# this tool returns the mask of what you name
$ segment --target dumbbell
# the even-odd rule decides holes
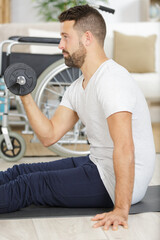
[[[4,80],[7,87],[10,91],[11,92],[16,95],[23,96],[28,94],[32,92],[36,86],[37,81],[37,77],[35,72],[31,67],[26,64],[22,63],[17,63],[9,65],[7,68],[4,73]]]

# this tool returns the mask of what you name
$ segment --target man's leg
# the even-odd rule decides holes
[[[63,159],[57,160],[55,161],[38,163],[24,164],[15,165],[11,168],[9,168],[5,171],[0,171],[0,185],[2,185],[7,183],[10,181],[14,180],[20,175],[27,174],[35,172],[46,171],[56,170],[72,168],[76,167],[88,160],[88,156],[87,156],[83,158],[79,157],[73,158],[74,157]]]
[[[111,200],[100,178],[97,168],[90,160],[86,161],[87,157],[82,157],[73,163],[78,165],[73,168],[60,170],[42,171],[26,174],[21,175],[16,178],[16,180],[11,181],[8,183],[0,186],[0,212],[10,212],[18,210],[23,207],[29,206],[30,204],[41,205],[55,206],[70,207],[112,207],[113,205]],[[83,160],[85,162],[82,164]]]

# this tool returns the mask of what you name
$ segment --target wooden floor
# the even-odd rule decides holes
[[[158,212],[156,213],[146,213],[140,214],[130,215],[128,220],[129,224],[129,229],[124,229],[120,226],[118,231],[112,231],[111,227],[108,231],[105,231],[101,228],[96,229],[92,228],[93,223],[90,219],[92,217],[79,217],[57,218],[44,218],[34,219],[12,220],[0,220],[0,240],[117,240],[156,240],[160,240],[160,213]],[[156,165],[155,172],[150,185],[160,185],[160,154],[157,154]],[[25,157],[17,163],[26,163],[44,161],[50,161],[54,158],[48,157],[43,158],[38,157],[30,158]],[[13,163],[9,163],[4,161],[5,160],[0,159],[0,170],[4,170],[8,168],[8,167],[12,167]],[[54,157],[55,160],[58,159]]]

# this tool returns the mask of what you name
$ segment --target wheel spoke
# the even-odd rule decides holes
[[[69,69],[66,69],[66,72],[70,80],[70,82],[73,82],[73,79],[69,71]],[[74,78],[74,80],[75,80],[75,79]]]
[[[14,151],[14,150],[15,149],[11,150],[13,156],[17,156],[16,155]]]
[[[72,73],[73,79],[76,79],[75,70],[76,69],[72,68]]]
[[[14,146],[14,149],[20,149],[21,148],[20,145],[18,146]]]
[[[13,148],[20,148],[20,144],[18,140],[15,138],[12,139],[12,144]]]
[[[52,78],[55,79],[55,83],[56,81],[61,89],[62,87],[60,83],[57,79],[56,77]]]
[[[45,88],[45,90],[49,92],[57,95],[61,97],[63,95],[55,91],[48,88]],[[46,94],[46,96],[47,96],[47,95]]]
[[[5,152],[9,151],[5,142],[4,140],[2,144],[2,149],[3,153],[7,153]]]
[[[80,75],[78,76],[79,78],[82,74],[81,70],[79,68],[78,74]]]
[[[65,83],[67,83],[67,79],[64,77],[64,73],[62,72],[59,73],[59,74]],[[66,69],[66,71],[67,71],[67,70]]]
[[[5,151],[3,148],[3,153],[6,153],[8,151],[7,147]]]

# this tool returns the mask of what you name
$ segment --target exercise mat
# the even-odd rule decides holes
[[[72,208],[52,207],[44,207],[31,205],[30,207],[24,208],[19,211],[14,212],[10,213],[0,214],[0,219],[21,219],[32,218],[55,217],[59,217],[88,216],[93,216],[99,213],[108,212],[112,210],[112,208]],[[160,185],[156,185],[158,186],[149,186],[147,190],[146,194],[142,201],[136,204],[131,206],[130,210],[130,214],[135,214],[147,212],[160,212]]]

